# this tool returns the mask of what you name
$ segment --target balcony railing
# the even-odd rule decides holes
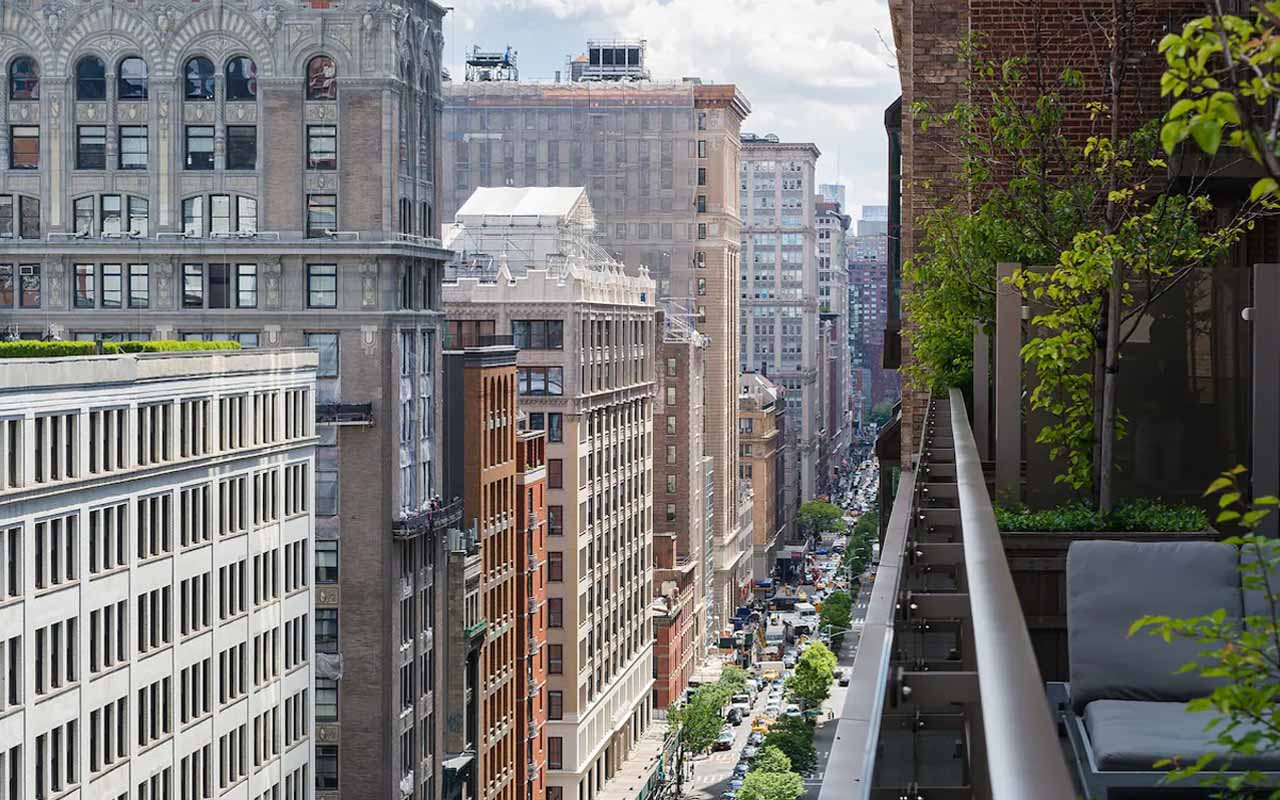
[[[462,521],[463,505],[461,497],[437,507],[408,513],[393,523],[393,536],[398,539],[406,539],[429,533],[437,533],[456,526]]]
[[[819,800],[917,797],[1070,800],[1076,797],[999,536],[983,470],[960,393],[953,389],[947,402],[930,401],[915,469],[904,469],[897,490],[864,623]]]
[[[324,402],[316,404],[316,424],[323,425],[352,426],[360,425],[368,426],[373,424],[373,412],[372,403],[349,403]]]

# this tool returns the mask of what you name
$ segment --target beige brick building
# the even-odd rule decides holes
[[[693,79],[667,83],[647,80],[591,81],[545,84],[500,81],[445,83],[443,190],[445,215],[452,215],[477,187],[585,186],[594,210],[598,241],[633,273],[643,265],[656,280],[658,296],[693,315],[698,332],[710,338],[706,356],[705,447],[714,465],[714,490],[708,500],[713,505],[714,548],[737,550],[741,545],[736,525],[736,416],[738,335],[739,220],[737,191],[741,124],[751,109],[744,95],[732,84],[707,84]],[[706,626],[712,632],[723,624],[713,617]],[[707,614],[732,614],[709,604]]]
[[[649,609],[653,596],[653,422],[656,337],[654,283],[644,272],[632,277],[589,239],[596,222],[583,188],[479,189],[459,211],[446,239],[457,252],[456,280],[445,284],[443,292],[448,318],[447,346],[473,344],[485,335],[511,336],[519,351],[516,370],[520,409],[547,432],[547,586],[546,779],[548,800],[594,799],[628,760],[636,743],[652,723],[653,635]]]
[[[446,515],[428,511],[439,486],[436,383],[443,251],[438,240],[440,62],[444,8],[428,0],[361,6],[324,0],[262,6],[233,0],[176,4],[152,0],[74,5],[33,0],[0,7],[6,69],[0,111],[9,124],[0,144],[0,321],[25,337],[235,339],[247,347],[309,346],[319,349],[316,468],[315,785],[317,798],[439,797],[443,719],[434,634],[441,623]]]
[[[766,377],[754,373],[741,375],[738,417],[740,443],[739,478],[750,483],[754,491],[752,572],[754,580],[763,580],[773,576],[779,545],[786,541],[790,519],[785,513],[784,457],[787,419],[786,406],[780,389]]]

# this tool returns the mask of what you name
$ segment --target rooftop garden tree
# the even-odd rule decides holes
[[[1161,150],[1158,119],[1128,130],[1123,124],[1121,98],[1132,92],[1136,59],[1131,2],[1112,0],[1109,13],[1094,21],[1099,32],[1087,70],[1067,69],[1050,81],[1037,62],[1016,58],[994,63],[975,46],[966,47],[969,98],[937,114],[918,104],[913,110],[924,125],[947,125],[954,131],[965,196],[985,198],[975,209],[953,206],[934,212],[924,223],[928,246],[907,271],[917,297],[906,303],[914,325],[913,346],[928,359],[918,376],[937,385],[952,381],[965,369],[962,352],[975,325],[990,326],[996,286],[994,267],[1000,261],[1023,263],[1011,281],[1034,309],[1032,336],[1022,349],[1023,359],[1036,373],[1028,405],[1053,417],[1035,436],[1063,466],[1058,479],[1092,501],[1104,517],[1113,510],[1116,441],[1126,432],[1116,396],[1124,348],[1147,323],[1154,304],[1201,268],[1212,266],[1250,223],[1243,213],[1222,225],[1198,175],[1186,164],[1169,164]],[[1081,137],[1067,119],[1087,121],[1089,133]]]

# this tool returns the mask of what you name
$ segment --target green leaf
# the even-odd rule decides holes
[[[1190,123],[1190,132],[1200,149],[1206,153],[1212,155],[1216,154],[1222,137],[1222,122],[1205,116],[1199,116]]]
[[[1166,153],[1171,155],[1179,142],[1185,137],[1187,127],[1182,121],[1176,122],[1169,122],[1164,125],[1161,130],[1161,143]]]
[[[1231,479],[1225,477],[1221,477],[1214,480],[1205,491],[1202,496],[1208,496],[1227,488],[1231,487],[1233,483]]]
[[[1280,186],[1275,179],[1269,177],[1258,180],[1252,188],[1250,195],[1250,201],[1256,201],[1265,196],[1276,194],[1277,190]]]
[[[1175,103],[1166,116],[1169,120],[1178,119],[1184,116],[1195,108],[1196,102],[1190,99],[1181,99]]]

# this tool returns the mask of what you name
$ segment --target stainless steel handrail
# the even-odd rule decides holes
[[[850,672],[849,689],[839,716],[831,754],[819,794],[819,800],[848,800],[851,786],[856,800],[867,800],[871,796],[886,686],[890,680],[895,617],[906,546],[911,529],[917,480],[921,470],[916,468],[902,472],[885,536],[860,640]],[[923,454],[923,439],[917,458],[917,468]]]
[[[1003,548],[963,397],[958,389],[950,389],[950,405],[965,564],[982,711],[982,722],[991,792],[993,800],[1073,800],[1076,795],[1049,711],[1045,690]]]

